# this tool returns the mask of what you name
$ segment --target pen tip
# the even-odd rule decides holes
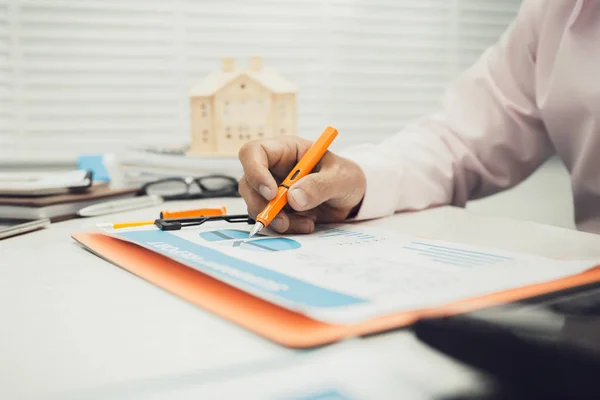
[[[256,222],[249,235],[249,238],[251,238],[259,232],[264,228],[264,225],[260,222]]]

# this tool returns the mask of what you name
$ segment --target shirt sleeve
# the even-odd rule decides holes
[[[366,193],[356,219],[368,219],[390,215],[397,211],[422,209],[438,205],[450,204],[464,207],[467,200],[482,197],[513,186],[522,181],[555,152],[545,130],[536,102],[535,89],[535,64],[537,40],[537,27],[543,8],[537,1],[524,1],[517,17],[497,43],[485,51],[478,61],[458,78],[447,91],[441,112],[417,121],[395,135],[376,145],[365,144],[346,149],[341,155],[357,162],[365,172],[367,184]]]

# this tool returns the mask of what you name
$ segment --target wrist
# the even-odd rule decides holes
[[[350,209],[346,219],[353,219],[358,215],[364,200],[366,189],[366,176],[359,164],[352,160],[346,159],[349,165],[348,170],[351,171],[347,179],[352,182],[352,189],[350,193],[351,204],[355,204]]]

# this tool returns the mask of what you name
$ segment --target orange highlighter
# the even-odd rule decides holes
[[[160,219],[186,218],[204,217],[215,216],[221,216],[227,214],[227,210],[225,206],[220,206],[220,207],[189,210],[179,211],[174,211],[162,210],[160,213]]]
[[[250,234],[251,237],[258,233],[272,221],[287,203],[287,195],[291,185],[303,177],[309,174],[326,152],[328,148],[338,134],[338,129],[328,126],[302,157],[283,182],[279,186],[277,194],[267,205],[263,211],[256,217],[256,222]]]

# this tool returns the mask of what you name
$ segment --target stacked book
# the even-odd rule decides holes
[[[218,174],[231,176],[236,179],[241,178],[243,171],[239,160],[235,157],[216,156],[212,157],[185,155],[188,149],[184,146],[172,148],[140,148],[128,150],[118,155],[118,167],[124,180],[128,185],[145,183],[168,177],[195,177]]]
[[[95,204],[115,199],[135,196],[139,188],[114,188],[103,182],[93,182],[91,173],[87,171],[78,171],[56,172],[6,172],[0,173],[0,220],[32,220],[46,218],[56,221],[73,218],[80,209]]]

